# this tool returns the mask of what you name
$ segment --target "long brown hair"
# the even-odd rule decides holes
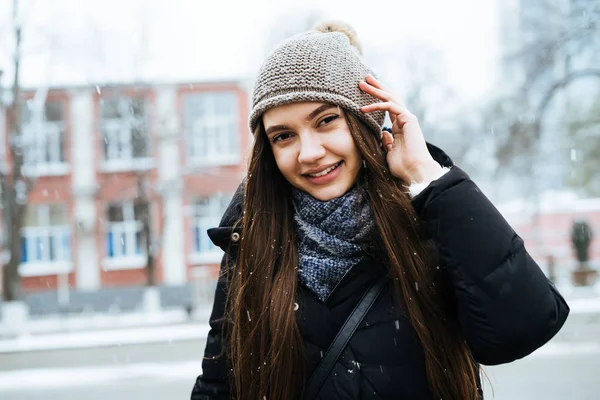
[[[238,399],[300,399],[303,393],[306,377],[302,337],[296,322],[294,307],[297,285],[297,253],[290,185],[279,171],[261,123],[256,132],[245,185],[244,213],[240,222],[242,229],[240,248],[235,266],[230,270],[227,309],[227,318],[232,324],[227,340],[230,359],[232,363],[235,392]],[[382,257],[387,264],[399,302],[403,305],[423,347],[429,386],[436,398],[468,400],[478,399],[477,376],[479,368],[472,358],[451,311],[442,297],[441,272],[437,263],[437,252],[414,211],[403,182],[391,176],[378,136],[374,134],[355,116],[346,112],[346,118],[352,135],[366,166],[361,173],[366,186],[381,242]]]

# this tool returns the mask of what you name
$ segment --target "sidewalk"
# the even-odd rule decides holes
[[[184,311],[174,310],[151,314],[137,313],[126,314],[75,316],[56,316],[30,321],[28,334],[15,338],[0,338],[0,354],[63,349],[76,349],[96,347],[105,347],[136,344],[143,344],[192,340],[204,340],[210,328],[208,324],[211,308],[208,304],[197,310],[192,316],[188,316]],[[577,337],[578,331],[591,324],[594,331],[600,331],[600,284],[593,288],[559,288],[565,297],[571,309],[568,323],[558,337],[568,339]]]

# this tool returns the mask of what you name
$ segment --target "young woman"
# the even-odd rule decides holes
[[[314,374],[343,325],[375,281],[384,287],[352,335],[341,347],[341,355],[334,360],[311,398],[328,399],[421,399],[468,400],[481,399],[480,364],[491,365],[510,362],[530,354],[553,337],[565,322],[569,310],[567,304],[525,250],[523,242],[476,186],[442,151],[426,143],[417,120],[399,99],[382,86],[363,63],[353,29],[341,23],[326,23],[309,32],[289,38],[267,56],[256,80],[249,126],[256,135],[246,178],[235,195],[218,228],[209,231],[210,238],[226,252],[217,289],[201,374],[193,389],[191,399],[306,399]],[[388,131],[382,128],[386,111],[393,125]]]

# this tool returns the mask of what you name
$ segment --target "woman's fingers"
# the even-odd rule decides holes
[[[378,99],[382,101],[382,102],[365,106],[360,109],[364,112],[388,111],[393,122],[397,115],[410,117],[410,114],[404,105],[404,104],[394,99],[394,96],[389,91],[384,88],[378,80],[371,75],[367,75],[364,81],[360,81],[359,84],[360,89]]]
[[[384,101],[386,102],[375,103],[361,107],[361,111],[368,113],[379,111],[388,111],[392,115],[398,115],[403,113],[404,111],[402,106],[394,102],[388,101]]]
[[[384,130],[382,133],[382,143],[387,152],[391,151],[393,148],[394,139],[393,135],[389,132]]]
[[[380,89],[381,90],[389,92],[373,75],[369,74],[367,74],[366,78],[365,76],[365,81],[376,88]]]
[[[382,89],[378,88],[373,85],[369,83],[364,81],[360,81],[359,84],[360,89],[374,97],[379,99],[383,101],[392,101],[392,95],[388,92]]]

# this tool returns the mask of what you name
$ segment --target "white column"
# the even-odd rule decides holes
[[[182,198],[181,191],[172,190],[164,199],[164,204],[165,220],[163,236],[163,268],[164,284],[171,285],[175,285],[184,284],[187,280],[187,275],[184,248],[184,230],[182,206]]]
[[[180,136],[179,131],[179,124],[177,108],[177,94],[176,87],[172,85],[161,86],[156,87],[157,133],[157,141],[159,177],[159,185],[162,195],[164,219],[163,232],[161,232],[163,276],[163,283],[167,285],[175,285],[184,284],[187,280],[186,266],[184,250],[184,237],[182,181],[180,162],[181,158],[179,147]]]
[[[94,121],[93,88],[83,88],[71,91],[71,121],[72,131],[71,166],[73,186],[74,212],[75,222],[73,236],[77,238],[77,257],[74,261],[77,268],[77,288],[81,290],[97,290],[100,286],[100,272],[98,262],[98,251],[94,234],[97,220],[94,195],[97,188],[95,165],[95,156],[94,145],[98,135],[94,130]]]

